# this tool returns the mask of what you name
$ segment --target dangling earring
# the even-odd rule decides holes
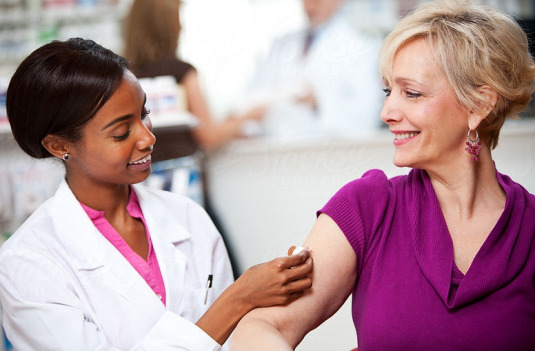
[[[62,155],[62,159],[65,161],[68,161],[70,158],[70,154],[68,153],[66,153]]]
[[[471,139],[471,134],[472,130],[469,129],[466,143],[467,147],[465,149],[472,157],[472,161],[477,161],[479,160],[478,156],[481,150],[481,142],[477,130],[475,130],[476,135],[476,139]]]

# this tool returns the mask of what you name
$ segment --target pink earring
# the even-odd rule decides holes
[[[476,135],[476,139],[471,139],[471,134],[472,130],[469,129],[466,143],[467,147],[465,149],[472,157],[472,161],[477,161],[479,160],[478,156],[481,150],[481,142],[477,130],[475,130]]]

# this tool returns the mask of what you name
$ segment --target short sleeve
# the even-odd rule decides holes
[[[361,268],[361,263],[365,256],[371,241],[380,228],[387,210],[390,197],[390,182],[382,170],[370,170],[360,178],[350,182],[341,188],[326,204],[317,214],[324,213],[334,220],[344,234],[357,255],[358,264]]]

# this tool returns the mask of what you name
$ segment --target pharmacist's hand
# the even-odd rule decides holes
[[[312,280],[310,276],[313,270],[313,261],[310,250],[303,250],[300,254],[284,257],[280,257],[268,262],[254,266],[249,269],[234,283],[235,287],[241,292],[243,301],[252,309],[258,307],[265,307],[277,305],[285,305],[297,299],[307,290],[311,288],[312,284]]]
[[[299,103],[301,103],[307,105],[315,111],[317,110],[317,100],[315,95],[312,91],[308,91],[308,92],[300,96],[295,100]]]
[[[246,112],[243,116],[243,120],[248,121],[254,120],[255,121],[261,121],[264,117],[264,116],[268,109],[268,106],[264,104],[260,104],[253,107]]]

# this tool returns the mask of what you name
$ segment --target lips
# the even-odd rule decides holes
[[[129,163],[129,165],[139,165],[147,163],[147,162],[151,161],[151,154],[150,154],[139,160]]]
[[[410,139],[420,133],[418,132],[395,132],[394,135],[394,139],[397,140],[401,140]]]

